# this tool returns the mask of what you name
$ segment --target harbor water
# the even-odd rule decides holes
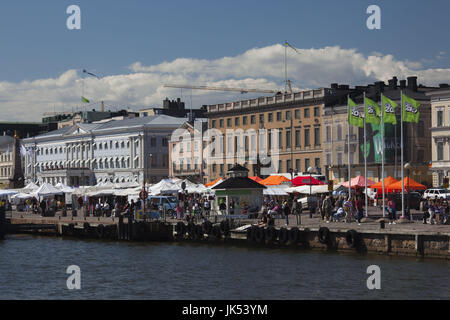
[[[210,299],[265,299],[286,300],[309,299],[450,299],[450,261],[372,255],[327,253],[288,249],[241,247],[217,244],[167,243],[140,243],[105,241],[92,241],[23,235],[10,235],[0,243],[0,299]],[[67,266],[78,265],[81,271],[81,290],[68,290],[66,283],[70,274],[66,274]],[[381,289],[368,290],[367,279],[372,275],[367,273],[367,268],[372,265],[379,266],[381,273]]]

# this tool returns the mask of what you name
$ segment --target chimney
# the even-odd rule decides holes
[[[400,87],[401,89],[405,89],[406,87],[406,80],[400,80]]]
[[[413,91],[417,91],[417,76],[410,76],[412,77],[407,77],[408,83],[408,88]]]
[[[101,101],[101,112],[104,112],[104,101]]]
[[[395,75],[392,79],[388,80],[388,85],[390,90],[396,90],[397,88],[397,84],[398,80],[396,76]]]
[[[378,81],[374,83],[376,92],[383,92],[384,90],[385,85],[384,81]]]

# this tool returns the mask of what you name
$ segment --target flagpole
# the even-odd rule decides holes
[[[347,138],[348,148],[348,181],[349,197],[349,201],[351,198],[351,176],[350,157],[350,122],[349,124],[350,111],[349,94],[348,97],[348,119],[348,128],[347,132],[348,140]]]
[[[400,93],[401,99],[401,168],[402,176],[401,174],[402,184],[402,216],[400,217],[404,218],[405,211],[404,200],[404,169],[403,160],[404,162],[403,155],[403,110],[403,100],[402,89]]]
[[[383,95],[381,92],[381,106],[382,110],[381,115],[381,126],[382,146],[382,172],[382,186],[383,190],[382,194],[383,196],[382,203],[383,219],[385,216],[385,191],[384,172],[384,151],[385,146],[384,139],[384,115],[385,107],[383,104]]]
[[[367,152],[366,147],[367,149],[366,142],[366,116],[367,118],[366,109],[367,111],[365,97],[365,92],[363,92],[364,112],[364,145],[364,167],[365,187],[365,216],[368,217],[368,206],[367,187]]]

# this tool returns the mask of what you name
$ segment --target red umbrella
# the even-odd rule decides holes
[[[292,184],[292,186],[314,185],[324,185],[325,183],[313,177],[305,176],[299,176],[291,180]]]

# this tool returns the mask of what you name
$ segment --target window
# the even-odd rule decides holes
[[[256,116],[255,115],[251,115],[251,124],[255,124],[256,122]]]
[[[240,126],[240,119],[241,118],[237,117],[235,119],[235,126]]]
[[[295,132],[295,147],[300,147],[300,129],[296,129]]]
[[[320,115],[320,108],[318,107],[314,107],[314,117],[319,117]]]
[[[342,140],[342,126],[343,125],[339,124],[337,126],[337,140],[340,141]]]
[[[211,123],[211,127],[214,128],[216,127],[216,120],[212,120]]]
[[[164,147],[168,146],[168,138],[164,137],[163,139],[162,137],[162,146],[164,146]]]
[[[305,158],[305,172],[310,166],[310,159],[309,158]]]
[[[278,173],[284,172],[282,170],[282,160],[279,160],[278,163]]]
[[[439,127],[443,126],[443,112],[444,111],[440,110],[438,111],[437,112],[437,127]]]
[[[278,145],[279,149],[280,149],[284,148],[282,146],[282,132],[280,129],[278,132]]]
[[[247,116],[243,116],[243,120],[242,118],[243,122],[242,120],[243,125],[247,125],[248,123],[248,117]]]
[[[282,120],[282,116],[281,112],[277,112],[276,116],[277,120],[277,121],[281,121]]]
[[[264,123],[264,114],[259,114],[259,120],[260,124],[263,123]]]
[[[223,128],[224,126],[224,120],[222,119],[220,119],[219,122],[220,127]]]
[[[220,175],[223,176],[224,172],[224,164],[220,164]]]
[[[331,126],[326,126],[326,141],[329,142],[331,141]]]
[[[295,119],[300,119],[300,109],[296,109],[295,112],[295,113],[294,115]]]
[[[156,147],[156,138],[155,137],[151,137],[151,147]]]
[[[291,130],[286,130],[286,148],[291,148]]]
[[[300,164],[300,159],[296,159],[295,161],[296,165],[296,170],[300,172],[301,171]]]
[[[304,145],[306,146],[310,146],[310,130],[309,128],[305,128],[304,133]]]
[[[289,110],[285,112],[285,119],[287,120],[291,120],[291,111]]]
[[[315,168],[320,168],[320,158],[315,158]]]
[[[316,146],[320,146],[320,129],[319,127],[315,127],[314,130],[314,145]]]
[[[268,122],[273,122],[273,113],[268,113]]]
[[[216,170],[216,164],[214,164],[216,163],[212,164],[212,170],[215,174]]]
[[[227,118],[227,127],[231,127],[232,125],[232,119],[231,118]]]
[[[326,163],[327,167],[329,165],[331,165],[331,154],[327,153],[329,154],[326,154]]]
[[[310,116],[310,109],[309,108],[305,108],[304,111],[304,118],[309,118]]]
[[[437,159],[438,161],[443,160],[443,142],[438,142],[437,145]]]
[[[290,171],[288,170],[291,169],[291,160],[286,160],[286,171]]]

